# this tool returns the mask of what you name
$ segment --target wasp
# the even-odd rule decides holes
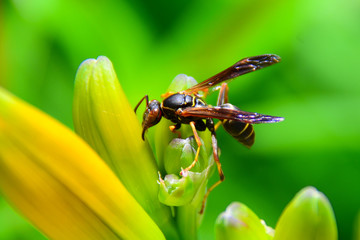
[[[144,135],[147,129],[157,124],[163,117],[175,123],[169,127],[172,132],[176,133],[183,123],[191,126],[198,148],[193,162],[181,172],[190,170],[196,164],[200,152],[200,148],[202,144],[197,131],[203,131],[207,129],[211,132],[211,138],[214,158],[219,174],[220,179],[208,189],[204,197],[200,213],[203,212],[204,206],[209,193],[225,179],[218,156],[218,146],[215,131],[220,123],[225,130],[238,141],[249,148],[253,145],[255,137],[254,129],[252,124],[281,122],[285,118],[244,111],[233,105],[228,102],[228,87],[227,82],[241,75],[261,69],[282,61],[279,56],[272,54],[266,54],[257,56],[245,58],[237,62],[230,67],[208,79],[193,86],[184,91],[173,93],[166,93],[162,102],[153,99],[149,103],[148,95],[145,95],[135,107],[135,112],[143,101],[146,100],[146,109],[143,115],[142,129],[142,138],[144,141]],[[216,106],[209,105],[200,97],[199,92],[206,94],[209,90],[217,87],[222,82]],[[219,119],[219,124],[215,125],[213,119]]]

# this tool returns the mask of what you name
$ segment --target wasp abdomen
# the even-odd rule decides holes
[[[225,130],[233,137],[238,141],[244,145],[249,148],[253,145],[255,138],[255,133],[252,125],[250,124],[232,120],[223,120],[222,123]]]
[[[222,120],[222,124],[225,130],[233,137],[239,142],[243,144],[245,146],[249,148],[254,144],[255,136],[254,128],[251,124],[238,121],[230,120],[224,119],[226,120]],[[237,110],[241,110],[234,105],[227,103],[222,105],[219,107]]]

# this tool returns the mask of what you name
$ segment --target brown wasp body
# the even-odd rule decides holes
[[[272,123],[282,121],[283,117],[278,117],[243,111],[228,102],[228,88],[226,83],[221,84],[217,105],[213,107],[206,104],[197,94],[200,91],[206,92],[211,88],[225,81],[235,78],[239,76],[274,64],[280,61],[280,56],[269,54],[246,58],[241,60],[230,67],[212,77],[184,91],[176,93],[167,93],[165,98],[161,103],[156,100],[149,101],[147,95],[142,98],[135,108],[135,112],[143,100],[146,99],[146,109],[143,118],[143,128],[142,137],[144,140],[144,134],[148,128],[155,125],[164,117],[172,121],[174,125],[170,126],[170,130],[174,132],[181,127],[181,124],[190,124],[194,134],[198,147],[196,155],[192,164],[182,171],[188,171],[196,164],[200,150],[201,142],[199,137],[196,131],[203,131],[207,129],[211,132],[214,158],[220,176],[220,180],[210,187],[204,197],[202,208],[200,212],[202,212],[208,194],[219,184],[224,180],[224,177],[218,155],[218,149],[213,119],[219,119],[227,132],[242,144],[249,148],[253,145],[255,136],[252,124],[265,123]]]

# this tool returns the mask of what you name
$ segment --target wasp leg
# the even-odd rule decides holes
[[[215,124],[214,129],[215,131],[219,128],[222,123],[223,122],[219,121]]]
[[[196,162],[197,163],[200,151],[200,148],[202,144],[199,136],[198,135],[195,125],[195,122],[191,121],[193,122],[190,122],[190,125],[193,131],[196,142],[198,146],[194,161],[193,161],[191,165],[183,170],[182,169],[182,173],[184,171],[188,171],[195,166]]]
[[[178,138],[181,138],[181,132],[176,130],[179,129],[181,126],[181,124],[177,124],[169,126],[170,131],[178,135]]]
[[[217,106],[227,103],[228,103],[228,91],[229,89],[227,83],[223,83],[221,86],[219,93],[217,102]]]
[[[206,201],[211,191],[221,183],[224,181],[225,177],[222,170],[220,160],[219,162],[218,151],[217,141],[214,130],[213,132],[212,130],[212,136],[211,134],[212,140],[213,154],[215,163],[216,163],[219,174],[220,179],[209,188],[204,196],[202,203],[202,206],[200,211],[199,214],[202,214],[204,210]]]
[[[135,107],[134,110],[135,114],[137,110],[137,109],[143,101],[145,98],[146,100],[146,106],[148,107],[149,104],[148,95],[145,95],[139,102]]]
[[[219,106],[223,104],[228,103],[228,91],[229,89],[227,83],[223,83],[220,88],[217,102],[217,106]],[[215,128],[214,126],[215,131],[219,128],[222,123],[222,121],[220,121],[216,123]]]

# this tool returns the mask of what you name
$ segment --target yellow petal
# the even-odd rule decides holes
[[[97,59],[88,59],[81,64],[78,70],[75,83],[75,89],[73,109],[74,124],[75,130],[102,158],[111,168],[128,190],[154,220],[168,238],[176,238],[176,231],[174,221],[171,214],[170,208],[160,203],[158,199],[158,186],[157,182],[158,174],[158,169],[152,152],[147,142],[144,142],[141,137],[141,127],[137,119],[133,109],[128,102],[126,97],[120,85],[112,64],[108,58],[101,56]]]
[[[115,175],[90,147],[68,129],[56,121],[13,96],[4,90],[0,88],[0,189],[9,202],[36,225],[46,235],[52,239],[164,239],[162,232],[125,188]]]

